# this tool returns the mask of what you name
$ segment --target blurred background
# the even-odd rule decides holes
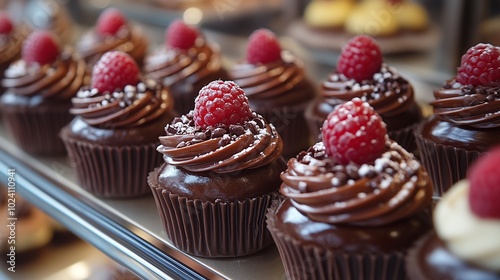
[[[283,46],[292,50],[306,62],[306,72],[313,80],[318,82],[325,78],[327,73],[334,69],[342,46],[355,34],[364,33],[374,36],[380,44],[387,63],[395,67],[414,84],[419,101],[425,103],[433,99],[432,90],[454,75],[462,54],[470,47],[480,42],[500,45],[500,1],[489,0],[146,0],[142,1],[124,0],[0,0],[0,9],[7,11],[16,23],[25,20],[37,28],[51,29],[69,44],[75,44],[83,33],[93,26],[101,11],[111,6],[119,8],[128,19],[143,27],[150,40],[150,50],[163,43],[165,29],[173,19],[182,18],[185,22],[198,26],[210,40],[219,44],[226,66],[244,58],[247,37],[257,28],[266,27],[277,33]],[[28,258],[23,258],[17,274],[6,274],[4,268],[0,273],[0,279],[129,279],[125,268],[119,266],[99,251],[58,226],[54,221],[55,235],[37,250],[28,253]]]

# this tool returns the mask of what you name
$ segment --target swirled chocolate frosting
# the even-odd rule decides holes
[[[104,128],[130,128],[139,127],[161,118],[170,111],[173,105],[171,98],[169,97],[168,90],[159,83],[151,79],[149,79],[144,82],[139,82],[136,86],[128,85],[120,92],[116,91],[112,93],[105,92],[105,93],[100,92],[95,88],[84,87],[78,92],[76,97],[72,99],[73,107],[69,110],[72,114],[78,116],[87,124],[95,127]]]
[[[154,78],[163,82],[164,85],[169,86],[189,78],[191,83],[195,83],[211,74],[220,70],[222,66],[220,52],[217,46],[209,44],[204,38],[198,38],[193,46],[187,50],[182,50],[165,46],[161,47],[145,59],[144,72]]]
[[[349,79],[342,74],[334,72],[329,75],[327,79],[321,86],[321,93],[324,98],[325,102],[333,106],[346,102],[356,97],[360,98],[370,104],[382,118],[391,117],[401,114],[409,110],[415,104],[413,88],[406,79],[402,78],[395,69],[383,64],[379,72],[375,73],[371,79],[358,82],[353,79]]]
[[[100,36],[95,30],[91,30],[82,36],[81,40],[77,43],[76,47],[78,51],[89,65],[89,66],[93,66],[103,54],[109,51],[115,50],[124,52],[128,54],[141,66],[149,44],[148,40],[142,29],[136,26],[128,26],[119,30],[116,36]]]
[[[268,124],[260,115],[254,113],[253,118],[242,125],[237,125],[210,127],[203,129],[194,125],[192,112],[176,118],[166,126],[166,136],[159,137],[161,144],[157,149],[160,153],[164,154],[164,158],[167,164],[181,167],[187,170],[196,172],[211,171],[218,173],[225,173],[248,169],[254,169],[268,164],[281,156],[282,146],[282,140],[272,124]]]
[[[308,150],[289,160],[287,169],[281,176],[283,183],[280,190],[283,195],[290,198],[294,207],[303,214],[315,221],[333,224],[347,224],[365,226],[380,226],[394,222],[418,213],[430,205],[433,191],[432,186],[427,174],[419,163],[414,157],[395,142],[388,140],[386,144],[386,151],[372,163],[359,166],[355,164],[341,165],[337,164],[333,158],[327,156],[324,144],[320,141]]]
[[[314,92],[310,87],[309,83],[306,78],[303,62],[287,50],[283,50],[281,55],[282,59],[274,62],[263,64],[237,63],[229,73],[232,80],[244,90],[251,103],[259,101],[264,102],[272,102],[271,104],[276,105],[295,104],[309,100],[314,97]],[[302,88],[306,90],[294,90]]]
[[[83,84],[86,76],[85,69],[85,62],[75,53],[70,48],[66,48],[53,63],[40,66],[36,65],[28,66],[24,60],[19,60],[15,62],[5,71],[2,83],[2,87],[7,88],[8,92],[21,96],[29,97],[38,96],[44,99],[69,100],[75,95]]]
[[[434,91],[435,101],[430,103],[434,108],[434,115],[440,119],[454,124],[460,126],[467,126],[477,128],[489,128],[500,127],[500,85],[492,86],[478,86],[474,87],[468,85],[464,86],[453,79],[445,82],[444,86]]]
[[[29,32],[27,26],[23,25],[18,26],[8,34],[0,35],[0,69],[2,73],[0,75],[3,75],[3,71],[8,68],[11,63],[18,59],[20,55],[21,47],[23,41]]]

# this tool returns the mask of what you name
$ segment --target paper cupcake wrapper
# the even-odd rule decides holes
[[[40,109],[35,107],[31,107],[24,110],[17,107],[13,108],[1,108],[2,116],[6,129],[13,141],[22,149],[28,153],[40,155],[58,155],[66,153],[64,145],[58,135],[61,128],[70,122],[73,117],[69,112],[69,106],[60,105],[50,108]]]
[[[268,208],[279,194],[276,193],[234,202],[209,202],[198,199],[190,199],[170,192],[161,187],[157,180],[157,168],[148,176],[148,183],[152,190],[165,232],[170,241],[179,249],[191,255],[213,258],[218,257],[234,257],[248,255],[259,251],[272,243],[272,238],[265,226],[265,214]]]
[[[66,137],[63,138],[69,157],[73,166],[76,171],[77,179],[81,187],[90,193],[100,197],[111,198],[132,198],[146,195],[151,192],[147,184],[147,177],[149,172],[162,163],[163,159],[161,154],[156,151],[157,143],[141,145],[121,146],[106,146],[77,140]]]
[[[388,131],[389,138],[395,141],[408,151],[413,153],[418,156],[418,149],[413,131],[418,124],[418,123],[402,129],[390,131]],[[306,110],[306,114],[307,124],[310,132],[313,137],[317,141],[321,141],[321,129],[323,125],[324,119],[317,116],[312,113],[312,106],[316,106],[318,103],[312,103]]]
[[[427,171],[432,181],[434,188],[434,194],[439,197],[451,187],[455,183],[462,179],[466,178],[468,168],[482,153],[475,151],[469,151],[451,146],[435,143],[423,137],[421,133],[422,124],[416,129],[415,134],[416,141],[420,155],[420,159]]]
[[[271,108],[252,108],[258,113],[262,115],[266,121],[273,124],[280,135],[284,144],[282,153],[285,159],[288,159],[295,156],[302,151],[306,151],[314,142],[310,134],[306,120],[304,116],[304,112],[307,105],[305,103],[293,106],[279,106]]]
[[[340,251],[329,249],[313,244],[305,244],[281,231],[275,226],[276,219],[273,208],[267,214],[267,225],[277,247],[286,273],[287,279],[305,279],[309,280],[324,279],[338,280],[351,279],[367,280],[378,279],[397,280],[406,278],[404,259],[405,252],[397,252],[384,254],[366,253],[362,254],[347,253]]]

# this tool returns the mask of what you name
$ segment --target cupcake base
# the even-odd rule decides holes
[[[311,221],[292,206],[288,198],[278,206],[271,207],[266,215],[268,228],[278,248],[285,270],[288,279],[407,279],[404,261],[405,252],[413,245],[413,240],[420,237],[430,230],[431,226],[430,215],[426,212],[397,223],[379,227],[359,227],[344,225],[332,225]]]
[[[440,196],[450,188],[455,183],[466,177],[467,171],[470,165],[483,153],[475,150],[468,150],[464,148],[450,144],[444,143],[438,143],[426,137],[428,128],[427,127],[431,122],[425,121],[416,127],[415,131],[415,137],[419,152],[421,161],[428,172],[433,184],[435,191],[435,195]],[[472,143],[463,147],[479,148]],[[457,137],[469,138],[464,135]]]
[[[214,258],[219,257],[232,257],[248,255],[261,250],[272,243],[272,238],[265,226],[265,214],[267,209],[278,196],[277,192],[253,198],[231,202],[216,201],[212,202],[199,199],[191,199],[170,192],[160,185],[158,181],[159,168],[149,174],[148,183],[151,189],[167,236],[176,247],[185,252],[194,256]]]
[[[70,103],[55,102],[51,103],[48,102],[38,103],[31,98],[18,96],[12,93],[7,93],[2,96],[0,103],[0,109],[7,132],[15,143],[23,150],[31,154],[44,155],[59,155],[65,153],[65,147],[58,135],[61,128],[70,122],[74,118],[69,112],[71,105]]]

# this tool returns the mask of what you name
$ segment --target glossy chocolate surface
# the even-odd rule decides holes
[[[242,200],[267,194],[277,191],[281,182],[279,175],[286,167],[285,163],[281,158],[267,165],[256,169],[248,169],[230,173],[219,174],[211,171],[205,172],[191,172],[179,167],[167,164],[163,164],[158,173],[158,182],[161,187],[173,193],[192,199],[199,199],[212,202],[223,201],[221,202]]]
[[[455,256],[448,250],[440,239],[433,232],[418,242],[416,248],[409,253],[407,262],[408,272],[411,280],[439,280],[444,279],[467,280],[500,280],[500,274],[485,270],[468,264]]]
[[[440,119],[434,117],[425,122],[422,126],[420,132],[423,137],[439,144],[457,147],[470,151],[484,152],[496,144],[500,143],[500,127],[494,128],[475,128],[467,126],[457,126],[449,122],[440,120]]]
[[[281,231],[306,244],[314,244],[334,250],[340,250],[350,253],[385,253],[397,251],[404,251],[411,247],[416,240],[432,228],[429,212],[425,211],[397,222],[382,226],[370,227],[363,227],[344,225],[342,224],[336,225],[312,221],[307,217],[299,212],[291,203],[290,199],[286,199],[276,211],[277,221],[275,224]]]

